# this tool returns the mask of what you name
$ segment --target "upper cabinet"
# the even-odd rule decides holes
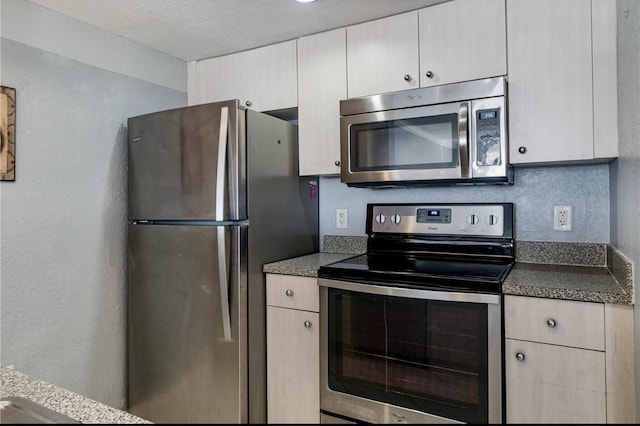
[[[291,108],[297,106],[297,43],[295,39],[285,42],[215,58],[188,63],[188,101],[189,105],[239,98],[242,105],[259,111],[267,111]]]
[[[346,27],[347,50],[348,97],[352,98],[375,94],[405,90],[419,87],[418,40],[418,12],[414,11],[352,26]]]
[[[340,156],[339,101],[347,98],[346,45],[346,30],[343,28],[300,38],[298,42],[298,94],[299,102],[298,113],[299,135],[299,175],[315,175],[336,174],[340,173]]]
[[[577,162],[607,160],[617,156],[616,63],[616,37],[615,0],[565,0],[561,2],[550,0],[507,0],[508,78],[509,83],[510,161],[515,164]]]
[[[505,15],[505,0],[454,0],[419,10],[420,86],[425,87],[503,75],[507,74]]]

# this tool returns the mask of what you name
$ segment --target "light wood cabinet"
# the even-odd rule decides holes
[[[266,275],[267,296],[267,415],[268,423],[320,423],[319,334],[319,294],[316,278],[271,274]]]
[[[635,388],[633,358],[633,306],[536,298],[506,295],[505,300],[505,359],[506,415],[507,423],[614,423],[635,421]]]
[[[328,175],[340,173],[340,120],[339,101],[347,98],[346,33],[345,28],[300,38],[298,42],[298,86],[299,171],[299,175]]]
[[[414,11],[346,27],[347,45],[347,56],[348,94],[349,98],[410,89],[419,87],[418,12]]]
[[[191,105],[239,98],[242,105],[258,111],[267,111],[293,108],[297,106],[297,40],[293,40],[224,56],[188,63],[188,103]]]
[[[505,0],[454,0],[419,10],[420,86],[424,87],[505,75],[507,74],[506,43]]]
[[[560,2],[552,0],[507,0],[507,19],[510,143],[510,163],[518,164],[603,161],[617,156],[617,128],[615,66],[615,2],[608,0],[564,0]]]

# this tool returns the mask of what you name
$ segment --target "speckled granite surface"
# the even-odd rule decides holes
[[[342,260],[354,256],[354,254],[348,253],[326,253],[317,253],[267,264],[263,265],[263,272],[268,273],[313,277],[317,277],[319,267],[324,265]]]
[[[555,242],[516,241],[516,261],[528,263],[555,264],[591,266],[606,266],[606,244],[598,243],[577,243]]]
[[[509,294],[580,301],[625,304],[633,304],[633,283],[632,264],[616,248],[609,244],[596,243],[531,242],[525,241],[516,241],[516,264],[503,284],[503,294]]]
[[[119,410],[48,383],[5,367],[0,367],[0,393],[1,397],[16,396],[23,397],[52,410],[67,416],[82,423],[103,423],[107,424],[152,423],[129,413]]]
[[[618,283],[606,267],[598,267],[559,265],[527,263],[516,263],[503,284],[503,293],[507,294],[580,301],[625,304],[632,304],[632,295]]]
[[[323,252],[336,253],[344,253],[359,254],[367,252],[367,236],[345,236],[325,235],[323,239]]]
[[[610,244],[598,243],[576,243],[516,241],[516,264],[503,284],[503,293],[507,294],[582,301],[624,304],[633,304],[633,276],[632,265],[623,254]],[[264,265],[263,272],[316,277],[319,266],[341,260],[366,252],[366,237],[327,236],[323,240],[325,252],[300,257]]]

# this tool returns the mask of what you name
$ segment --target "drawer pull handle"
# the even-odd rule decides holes
[[[518,352],[517,354],[516,352],[515,358],[519,361],[524,361],[525,357],[526,356],[522,353]]]
[[[311,328],[312,325],[310,321],[305,321],[304,323],[304,327],[307,328]]]
[[[292,297],[294,293],[293,290],[289,289],[288,288],[285,292],[286,295],[290,297]]]
[[[548,327],[554,328],[556,326],[556,322],[555,320],[550,318],[551,319],[547,319],[546,323]]]

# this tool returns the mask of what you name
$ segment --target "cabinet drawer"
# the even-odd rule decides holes
[[[604,304],[514,296],[505,296],[505,337],[509,338],[581,348],[604,351]]]
[[[319,312],[319,294],[316,277],[304,277],[287,275],[267,274],[266,279],[266,284],[267,288],[266,295],[266,301],[267,305],[308,311]]]

